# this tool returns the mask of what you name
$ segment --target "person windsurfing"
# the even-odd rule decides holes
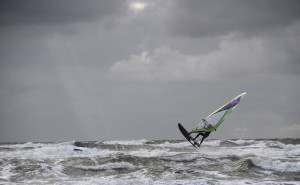
[[[204,132],[199,132],[194,138],[190,136],[192,138],[190,139],[194,141],[194,145],[198,145],[196,146],[200,147],[205,138],[206,138],[210,135],[211,131],[208,131]],[[199,143],[195,140],[201,135],[202,137],[201,142]],[[205,128],[211,128],[212,126],[211,124],[207,124],[206,123]],[[190,135],[193,133],[189,133]],[[217,130],[215,129],[214,129],[215,131]]]
[[[180,123],[178,123],[178,127],[181,133],[185,138],[188,141],[195,147],[198,148],[203,142],[210,134],[212,131],[216,131],[216,130],[220,125],[233,110],[246,94],[246,92],[242,92],[242,93],[235,97],[231,100],[210,114],[206,117],[193,128],[192,131],[188,132]],[[196,141],[197,139],[201,134],[202,138],[200,142]],[[196,137],[191,136],[196,133]]]

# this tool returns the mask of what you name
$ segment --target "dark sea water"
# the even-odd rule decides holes
[[[156,141],[146,140],[120,141],[76,142],[48,143],[0,143],[0,184],[45,184],[68,185],[75,184],[80,185],[97,184],[101,185],[158,184],[176,185],[185,184],[191,185],[210,184],[300,184],[300,139],[277,139],[275,140],[208,140],[204,142],[200,149],[195,149],[186,141],[172,141],[160,140]]]

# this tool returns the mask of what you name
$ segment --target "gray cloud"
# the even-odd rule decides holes
[[[153,52],[144,52],[139,55],[133,55],[129,60],[116,62],[110,69],[110,77],[120,79],[118,80],[149,81],[161,82],[184,81],[194,80],[201,81],[211,81],[228,78],[255,76],[264,73],[297,73],[299,69],[298,63],[295,63],[295,58],[300,58],[297,53],[291,54],[293,52],[295,43],[300,44],[300,39],[296,39],[291,45],[288,38],[273,41],[277,39],[257,38],[255,37],[250,39],[238,38],[234,36],[230,36],[230,38],[226,38],[221,41],[218,49],[202,55],[185,55],[166,46],[155,49]],[[283,45],[285,49],[277,48]]]
[[[116,16],[122,14],[126,9],[124,5],[124,1],[115,0],[109,1],[98,1],[94,0],[84,1],[74,0],[76,1],[69,0],[59,1],[61,0],[47,1],[32,0],[26,1],[11,1],[2,1],[0,8],[0,26],[5,26],[19,24],[25,25],[36,24],[51,25],[62,24],[66,24],[78,22],[96,21],[106,16]]]
[[[193,37],[201,37],[221,35],[226,35],[231,32],[241,32],[247,35],[254,35],[269,34],[273,31],[289,25],[292,25],[299,20],[300,16],[299,9],[300,3],[296,0],[288,0],[284,1],[280,0],[273,0],[261,1],[257,0],[247,1],[232,0],[226,1],[215,0],[211,1],[179,1],[173,2],[172,11],[167,22],[168,24],[170,33],[178,35]]]

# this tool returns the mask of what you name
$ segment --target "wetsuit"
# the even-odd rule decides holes
[[[191,138],[194,142],[194,145],[197,145],[199,148],[200,146],[204,140],[206,138],[210,135],[211,131],[207,132],[199,132],[197,136],[194,138],[191,137]],[[212,127],[212,125],[208,123],[204,120],[203,120],[205,124],[204,128],[205,128],[207,129]],[[200,144],[199,142],[198,144],[195,140],[201,135],[202,137]],[[214,130],[216,131],[215,127]]]
[[[200,147],[200,146],[206,137],[207,138],[210,134],[212,132],[199,132],[197,136],[195,138],[191,138],[194,140],[195,144],[199,145],[197,146]],[[201,135],[202,137],[200,144],[199,142],[198,144],[195,140]]]

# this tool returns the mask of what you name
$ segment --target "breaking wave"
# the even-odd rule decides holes
[[[297,184],[300,180],[299,176],[300,170],[300,145],[298,139],[276,139],[274,140],[211,140],[205,141],[199,150],[195,149],[187,141],[147,140],[116,141],[81,142],[45,143],[8,143],[0,144],[0,184],[59,184],[63,185],[68,184],[230,184],[236,182],[233,184]]]

